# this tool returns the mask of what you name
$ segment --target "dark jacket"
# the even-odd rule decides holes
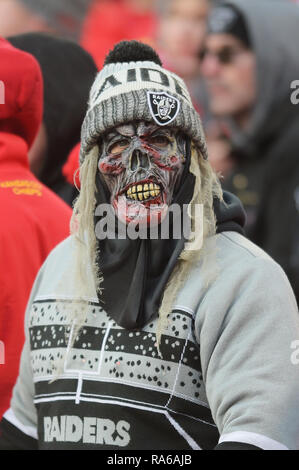
[[[244,17],[257,62],[257,81],[258,87],[256,104],[253,110],[248,129],[244,132],[231,122],[233,152],[236,163],[233,171],[223,184],[224,188],[236,194],[244,204],[247,214],[247,223],[246,230],[248,237],[272,256],[283,268],[289,277],[298,301],[299,295],[299,250],[298,245],[299,225],[298,202],[299,180],[299,107],[291,102],[291,83],[299,77],[299,38],[298,34],[299,24],[299,7],[282,0],[231,0],[224,3],[234,6]]]
[[[8,38],[11,44],[20,49],[33,55],[41,67],[44,85],[44,105],[43,120],[46,130],[48,146],[41,171],[38,176],[40,181],[61,197],[64,201],[71,205],[73,201],[73,188],[66,181],[62,173],[62,167],[72,149],[80,140],[81,126],[86,112],[89,92],[97,71],[96,65],[90,55],[78,45],[73,42],[42,33],[29,33]]]

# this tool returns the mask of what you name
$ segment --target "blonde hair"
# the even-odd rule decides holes
[[[193,196],[188,208],[188,212],[193,229],[199,226],[193,221],[195,205],[199,204],[203,205],[203,226],[200,233],[195,231],[194,239],[188,241],[178,260],[165,289],[159,311],[159,316],[156,334],[158,352],[162,334],[167,325],[167,318],[171,311],[180,288],[185,283],[192,266],[204,258],[205,240],[216,234],[216,223],[213,205],[213,197],[223,200],[221,185],[209,162],[203,158],[198,148],[192,142],[191,149],[191,156],[190,171],[195,177],[195,187]],[[91,268],[94,281],[93,292],[98,292],[100,300],[102,292],[101,286],[103,279],[100,267],[96,261],[100,259],[100,253],[97,253],[97,243],[94,224],[94,217],[96,202],[96,177],[99,149],[96,145],[86,156],[80,168],[80,176],[81,188],[79,196],[75,202],[71,226],[71,230],[77,244],[76,257],[76,293],[81,300],[85,298],[88,305],[87,295],[92,295],[87,280],[87,271]],[[86,310],[84,315],[72,319],[76,325],[73,335],[73,342],[86,319]],[[213,280],[217,271],[213,268],[209,283]]]
[[[205,251],[205,241],[210,237],[216,234],[216,219],[213,206],[213,201],[214,197],[223,200],[223,195],[220,183],[209,162],[203,158],[201,154],[194,144],[192,144],[191,151],[191,156],[190,171],[195,177],[195,184],[193,196],[188,208],[188,213],[191,219],[193,229],[195,229],[195,234],[193,240],[187,242],[179,258],[167,284],[164,292],[159,312],[159,320],[156,333],[158,351],[163,331],[167,328],[168,317],[171,312],[178,294],[181,288],[186,282],[193,266],[197,264],[202,260],[205,264],[206,270],[209,273],[206,279],[207,286],[214,280],[217,275],[216,248],[207,253]],[[203,226],[198,231],[198,226],[193,219],[195,213],[194,207],[199,204],[203,205]]]

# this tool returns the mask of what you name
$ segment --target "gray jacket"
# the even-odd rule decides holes
[[[67,339],[70,327],[69,312],[87,307],[76,301],[77,295],[73,287],[73,238],[69,237],[54,249],[42,267],[33,288],[26,315],[26,341],[11,404],[2,421],[3,433],[17,447],[48,449],[210,449],[226,441],[249,444],[264,449],[299,449],[299,322],[297,305],[290,285],[283,271],[268,255],[237,233],[225,232],[207,240],[206,256],[216,252],[217,276],[210,286],[207,282],[213,264],[200,262],[191,272],[179,294],[162,337],[160,358],[155,343],[156,320],[139,331],[127,331],[117,325],[108,317],[96,296],[90,295],[85,325],[72,348]]]

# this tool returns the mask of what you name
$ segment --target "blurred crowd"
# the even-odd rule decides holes
[[[17,376],[18,360],[23,344],[23,315],[33,281],[39,268],[52,248],[68,234],[72,206],[80,184],[77,177],[81,126],[86,110],[90,87],[108,52],[121,39],[136,39],[154,46],[161,58],[164,66],[182,77],[187,84],[195,106],[201,116],[208,143],[209,159],[220,178],[223,188],[237,195],[243,204],[247,215],[246,235],[279,263],[287,274],[298,300],[299,296],[299,104],[292,98],[296,93],[295,81],[299,79],[299,6],[297,1],[287,0],[1,0],[0,5],[0,36],[6,39],[0,49],[0,81],[10,80],[15,83],[15,97],[6,89],[6,102],[0,109],[0,237],[1,283],[0,340],[6,340],[6,353],[11,359],[0,370],[0,415],[8,406],[9,396],[3,397]],[[19,51],[13,60],[4,58],[7,42]],[[33,99],[32,82],[38,91]]]

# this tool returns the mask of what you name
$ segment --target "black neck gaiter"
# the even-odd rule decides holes
[[[178,239],[174,237],[173,228],[173,221],[170,216],[169,239],[140,239],[132,240],[128,238],[122,239],[111,239],[97,240],[98,246],[97,264],[104,279],[101,286],[103,290],[100,298],[104,303],[103,307],[107,313],[118,325],[130,330],[139,329],[143,327],[158,316],[159,309],[165,287],[186,241],[182,230],[182,236]],[[195,178],[189,171],[190,159],[190,143],[188,142],[185,168],[183,172],[180,186],[174,194],[172,203],[180,206],[181,210],[185,210],[192,198],[194,190]],[[96,180],[98,192],[97,197],[97,205],[104,203],[110,203],[110,194],[99,172],[97,172]],[[95,226],[99,221],[99,217],[95,217]],[[184,217],[179,217],[182,224]]]
[[[104,279],[102,286],[103,290],[99,300],[105,304],[103,306],[107,313],[118,325],[130,330],[140,329],[158,316],[159,309],[165,287],[183,249],[187,237],[176,238],[170,235],[169,239],[142,239],[132,240],[128,238],[122,239],[105,238],[104,240],[97,240],[98,248],[97,262]],[[244,236],[245,214],[243,206],[237,197],[224,190],[222,201],[214,197],[214,210],[217,223],[216,230],[217,234],[228,231],[234,231]],[[180,186],[174,194],[173,202],[179,205],[182,211],[186,209],[192,198],[194,190],[195,178],[189,171],[190,161],[190,142],[188,142],[187,149],[186,162],[182,177]],[[106,185],[99,172],[97,172],[96,181],[98,190],[97,195],[97,205],[103,203],[110,204],[110,194]],[[101,218],[95,217],[95,226]],[[169,231],[172,235],[173,222]],[[183,217],[179,217],[182,224]]]

